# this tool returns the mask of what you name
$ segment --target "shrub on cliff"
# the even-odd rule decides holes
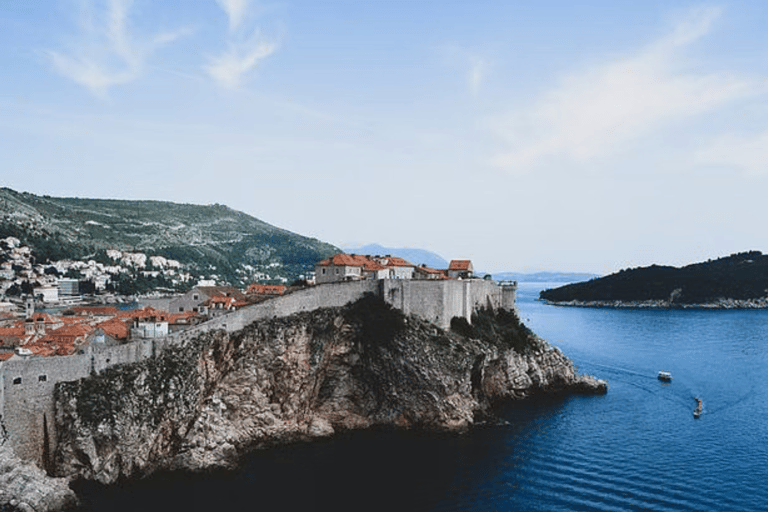
[[[495,310],[482,308],[473,313],[471,325],[464,317],[454,317],[451,321],[451,330],[466,337],[476,338],[495,345],[510,347],[520,354],[527,353],[535,349],[538,344],[537,339],[531,330],[521,322],[514,312],[503,309]]]
[[[392,342],[397,334],[405,328],[405,318],[401,311],[395,309],[378,297],[370,293],[366,293],[363,297],[348,306],[345,312],[345,318],[351,323],[357,323],[361,326],[362,342],[378,345],[386,345]]]

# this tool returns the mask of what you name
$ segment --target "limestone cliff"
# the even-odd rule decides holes
[[[471,325],[458,321],[450,332],[413,317],[406,317],[371,296],[343,308],[325,309],[257,322],[236,333],[212,332],[142,363],[115,367],[93,377],[57,386],[56,399],[58,440],[54,461],[57,476],[112,482],[162,469],[197,469],[233,466],[244,451],[265,446],[332,435],[335,431],[380,426],[434,430],[464,430],[491,414],[494,406],[506,400],[524,398],[538,392],[606,392],[605,382],[576,374],[570,360],[535,336],[511,312],[481,312]]]
[[[33,464],[19,460],[8,447],[3,444],[0,438],[0,511],[13,511],[17,510],[27,512],[51,510],[61,510],[75,505],[77,499],[65,479],[48,477],[44,471]]]

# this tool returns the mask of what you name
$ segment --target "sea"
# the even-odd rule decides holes
[[[77,489],[85,511],[347,510],[450,511],[768,511],[768,311],[600,309],[545,305],[537,300],[539,291],[562,283],[518,283],[518,306],[523,322],[571,358],[580,372],[594,374],[609,382],[607,395],[548,398],[516,403],[499,412],[505,423],[482,426],[464,434],[428,434],[419,432],[369,431],[347,434],[327,440],[253,452],[237,470],[198,474],[166,473],[113,486],[81,485]],[[657,378],[658,371],[672,372],[672,382],[662,382]],[[696,397],[703,401],[702,415],[695,420]]]

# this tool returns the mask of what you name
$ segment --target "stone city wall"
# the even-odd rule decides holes
[[[32,461],[44,468],[46,461],[44,446],[48,446],[48,455],[54,452],[56,440],[53,394],[56,383],[80,379],[115,365],[133,363],[152,357],[171,345],[183,343],[203,332],[220,329],[233,332],[241,329],[257,320],[283,316],[324,307],[341,307],[360,298],[366,293],[376,294],[392,306],[408,314],[416,315],[443,328],[449,328],[451,319],[457,315],[471,321],[471,312],[482,307],[515,309],[515,285],[500,286],[494,282],[476,279],[438,281],[385,279],[322,284],[263,302],[222,316],[163,338],[140,340],[121,345],[105,346],[93,343],[78,354],[67,356],[14,359],[0,363],[0,432],[5,433],[15,453],[22,459]]]

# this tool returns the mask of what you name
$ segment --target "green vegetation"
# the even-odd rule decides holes
[[[100,373],[77,381],[58,384],[55,391],[56,399],[60,400],[61,394],[77,397],[77,414],[85,424],[94,429],[103,423],[114,427],[115,417],[129,409],[142,421],[152,426],[157,426],[168,413],[168,406],[177,407],[181,404],[190,410],[199,393],[199,377],[197,373],[197,353],[200,341],[187,347],[170,347],[157,357],[133,364],[118,365],[107,369]]]
[[[105,264],[114,264],[106,255],[106,248],[131,252],[138,251],[177,260],[198,277],[214,275],[233,284],[243,284],[251,279],[245,270],[248,266],[257,269],[276,264],[282,276],[292,280],[312,270],[316,262],[338,251],[334,246],[278,228],[246,214],[221,205],[194,205],[155,201],[135,201],[104,199],[58,198],[16,192],[7,188],[0,188],[0,238],[13,236],[32,248],[37,264],[67,259],[78,260],[89,258]]]
[[[363,343],[374,345],[389,345],[394,340],[395,336],[405,328],[405,318],[402,312],[392,307],[380,298],[367,292],[363,297],[350,305],[345,311],[345,319],[351,323],[357,323],[361,326]]]
[[[541,292],[540,298],[554,302],[583,301],[620,301],[627,302],[657,300],[670,301],[671,305],[702,304],[723,298],[744,300],[765,297],[768,293],[768,257],[757,251],[749,251],[714,260],[690,265],[680,268],[656,265],[622,271],[608,276]]]
[[[513,348],[518,354],[526,354],[535,350],[540,343],[532,331],[522,323],[515,312],[503,309],[493,310],[484,308],[473,313],[471,325],[464,317],[454,317],[451,321],[451,330],[466,337],[479,339],[494,345]]]

